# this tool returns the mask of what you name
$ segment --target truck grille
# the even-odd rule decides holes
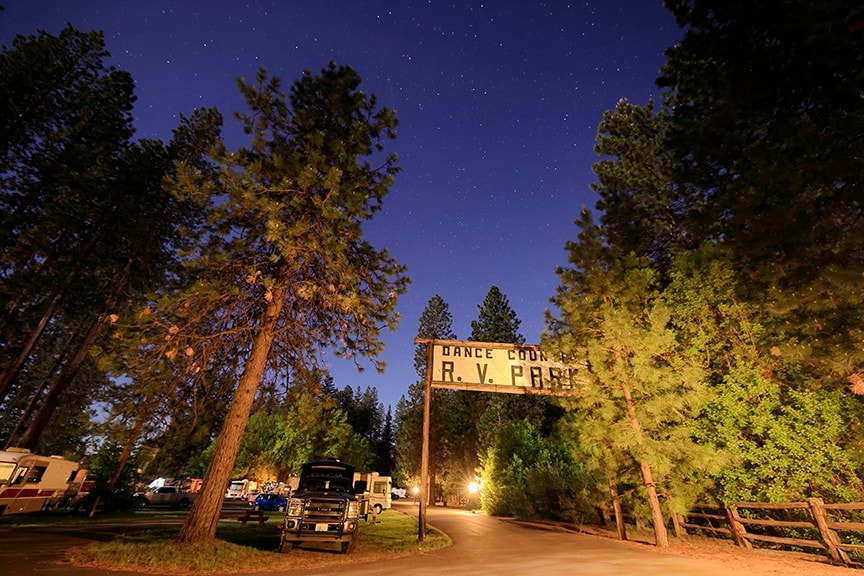
[[[328,499],[315,498],[307,500],[303,516],[304,521],[321,523],[334,522],[342,522],[345,518],[345,512],[347,501],[343,499]]]

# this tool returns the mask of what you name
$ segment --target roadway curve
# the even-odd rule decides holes
[[[526,523],[475,514],[460,509],[429,507],[428,523],[450,535],[453,541],[452,547],[425,554],[408,556],[386,561],[386,573],[402,576],[554,576],[561,574],[584,576],[619,576],[625,574],[644,576],[791,576],[848,576],[855,573],[846,568],[832,566],[786,553],[719,549],[709,557],[685,556],[671,551],[661,552],[651,545],[621,541],[565,530],[547,525]],[[381,576],[381,564],[364,564],[337,571],[340,576]],[[297,575],[335,574],[332,569],[291,572]],[[416,514],[416,508],[400,502],[396,507],[400,511]]]
[[[771,553],[764,551],[748,551],[729,547],[701,548],[696,551],[661,552],[649,545],[578,533],[540,524],[533,524],[495,518],[458,509],[436,507],[428,509],[428,522],[451,536],[454,546],[428,553],[398,556],[381,562],[332,566],[317,569],[259,573],[255,576],[379,576],[384,573],[401,576],[554,576],[561,574],[580,576],[606,576],[628,574],[639,576],[820,576],[853,576],[857,571],[828,565],[789,553]],[[67,548],[99,540],[106,540],[129,529],[130,525],[108,524],[79,525],[62,526],[10,526],[0,528],[0,573],[18,576],[132,576],[131,572],[84,568],[58,563]],[[395,507],[397,511],[416,515],[416,506],[402,500]],[[178,520],[164,522],[177,525]]]

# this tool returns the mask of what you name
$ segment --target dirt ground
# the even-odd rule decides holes
[[[744,573],[755,576],[864,576],[864,570],[830,565],[824,557],[800,553],[759,549],[750,550],[739,548],[728,542],[703,538],[691,537],[686,539],[673,539],[668,550],[658,550],[657,554],[670,554],[696,559],[704,559],[729,565],[729,574]],[[350,556],[323,554],[313,551],[295,550],[290,553],[290,561],[273,571],[299,571],[331,567],[336,568],[341,565],[383,561],[393,558],[397,555],[387,553],[370,544],[362,545]],[[620,545],[638,547],[652,546],[641,541],[620,543]]]
[[[762,549],[746,550],[727,542],[705,538],[692,537],[685,539],[672,539],[669,549],[655,551],[660,554],[676,555],[699,560],[703,559],[728,565],[730,574],[746,573],[751,576],[864,576],[864,570],[830,565],[820,556]],[[296,549],[284,555],[282,562],[263,568],[257,573],[265,576],[269,573],[287,574],[312,570],[333,569],[337,571],[343,566],[382,562],[406,555],[386,552],[375,544],[360,542],[353,554],[347,555],[312,550]],[[654,547],[646,542],[632,541],[619,543],[623,546],[642,547]],[[91,564],[88,566],[109,570],[117,567]]]
[[[633,541],[621,542],[621,546],[628,546],[653,549],[659,554],[670,554],[699,560],[703,559],[728,565],[730,574],[745,573],[752,576],[864,576],[863,569],[831,565],[827,558],[819,555],[762,549],[742,549],[728,541],[701,537],[671,538],[669,549],[657,551],[646,536],[641,539],[637,534]],[[387,553],[374,544],[361,541],[354,553],[348,556],[296,549],[289,553],[285,564],[272,569],[284,574],[295,571],[316,570],[348,564],[352,565],[386,561],[406,554]],[[614,534],[596,530],[577,530],[603,538],[617,540]]]
[[[701,537],[692,536],[684,538],[670,538],[670,547],[665,550],[656,550],[658,554],[671,554],[696,559],[703,559],[728,565],[731,574],[740,573],[757,576],[864,576],[861,566],[851,567],[831,565],[827,556],[786,551],[763,549],[750,549],[740,548],[730,541]],[[631,542],[622,542],[621,545],[640,547],[649,546],[653,548],[653,544],[638,540]],[[601,537],[615,537],[603,533]]]
[[[670,547],[663,550],[654,548],[651,533],[627,534],[632,540],[620,543],[613,532],[595,528],[577,527],[555,524],[561,531],[576,532],[607,540],[616,541],[618,545],[650,550],[658,554],[674,555],[728,566],[728,574],[746,574],[750,576],[864,576],[862,566],[850,567],[831,565],[826,556],[785,551],[739,548],[730,541],[694,536],[683,538],[670,538]],[[411,554],[386,552],[379,545],[361,540],[352,554],[344,555],[335,550],[331,551],[318,548],[305,549],[301,547],[284,554],[272,565],[258,567],[256,574],[263,576],[276,573],[287,576],[295,572],[326,570],[339,571],[340,567],[383,562]],[[82,564],[86,566],[108,570],[117,569],[117,566]],[[550,523],[542,523],[548,528]],[[83,566],[73,561],[73,565]],[[71,561],[68,555],[65,562]]]
[[[411,553],[390,553],[375,543],[359,541],[353,553],[346,555],[336,550],[330,550],[325,547],[304,549],[304,547],[295,548],[289,552],[281,554],[266,565],[256,567],[254,574],[265,576],[269,574],[286,574],[310,570],[333,569],[337,572],[341,566],[388,561]],[[161,566],[157,568],[138,567],[134,568],[109,562],[95,562],[83,560],[76,552],[76,548],[67,551],[59,564],[98,569],[108,572],[118,571],[126,573],[133,572],[150,575],[175,576],[194,576],[199,574],[203,576],[226,576],[240,574],[232,570],[198,572],[186,570],[171,570]],[[248,569],[241,573],[246,575],[253,574]]]

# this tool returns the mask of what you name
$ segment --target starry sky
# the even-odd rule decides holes
[[[544,312],[559,283],[555,268],[566,264],[565,242],[576,238],[575,220],[583,204],[593,208],[597,195],[592,191],[595,135],[602,113],[623,97],[639,105],[661,96],[655,83],[665,50],[683,35],[659,0],[530,1],[526,0],[445,1],[441,0],[206,0],[0,0],[0,44],[8,47],[16,34],[29,35],[40,29],[55,35],[68,23],[83,31],[103,30],[112,66],[130,72],[136,83],[136,137],[169,140],[181,113],[188,116],[195,107],[217,106],[226,118],[224,134],[230,149],[245,142],[232,113],[244,109],[235,81],[239,76],[251,81],[260,67],[283,79],[286,88],[308,68],[317,73],[330,61],[354,67],[363,80],[362,90],[378,95],[380,104],[396,110],[400,125],[388,149],[398,154],[402,169],[381,210],[366,227],[366,238],[407,266],[412,284],[397,306],[403,318],[396,333],[385,333],[387,371],[381,376],[365,361],[362,374],[349,362],[333,359],[330,366],[336,387],[375,387],[383,404],[394,406],[418,377],[412,364],[419,317],[432,295],[439,294],[449,306],[457,339],[467,339],[483,299],[494,284],[503,292],[521,322],[520,331],[528,343],[539,343]]]

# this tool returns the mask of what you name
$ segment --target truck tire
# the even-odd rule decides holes
[[[352,536],[350,540],[341,542],[341,554],[348,554],[353,552],[356,545],[357,539],[357,533],[355,532]]]
[[[287,541],[283,539],[280,539],[279,552],[284,553],[290,552],[293,548],[294,545],[293,542]]]

